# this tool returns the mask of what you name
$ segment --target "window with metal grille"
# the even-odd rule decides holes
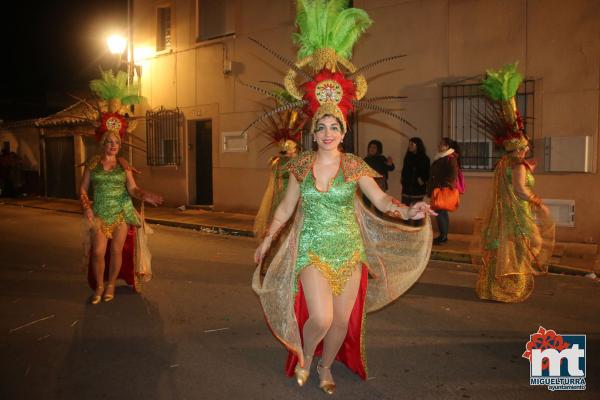
[[[183,120],[183,114],[178,108],[171,110],[165,109],[161,107],[159,110],[146,112],[146,119],[147,145],[147,164],[153,166],[176,165],[180,165],[181,161],[181,143]]]
[[[197,42],[211,40],[233,35],[235,32],[235,14],[234,12],[235,0],[196,0],[197,14]]]
[[[489,114],[491,110],[489,105],[480,89],[480,83],[471,83],[462,82],[442,85],[442,137],[449,137],[458,142],[460,149],[462,170],[487,171],[493,170],[494,166],[504,153],[503,148],[497,148],[492,140],[484,135],[478,128],[477,115],[481,113]],[[523,119],[526,134],[530,139],[531,151],[533,155],[534,123],[534,108],[535,80],[525,80],[520,87],[516,97],[517,107]]]
[[[156,47],[157,51],[162,51],[166,50],[171,49],[172,45],[171,12],[171,7],[170,6],[166,7],[161,7],[157,8],[157,43]]]

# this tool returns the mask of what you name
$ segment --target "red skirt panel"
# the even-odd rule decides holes
[[[336,357],[337,360],[343,363],[351,370],[357,374],[364,380],[367,378],[366,361],[366,355],[364,352],[364,319],[365,315],[364,308],[367,290],[368,272],[367,268],[363,263],[362,270],[361,281],[356,301],[351,314],[348,326],[348,331],[344,341]],[[301,283],[298,279],[298,290],[295,301],[294,309],[299,328],[301,338],[303,343],[303,327],[309,316],[307,307]],[[298,361],[296,354],[292,352],[288,352],[288,357],[285,368],[287,376],[293,376],[295,367]],[[321,356],[323,344],[322,342],[316,347],[315,356]]]

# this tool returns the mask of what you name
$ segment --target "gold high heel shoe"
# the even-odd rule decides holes
[[[308,358],[309,357],[305,357],[305,366],[307,363],[308,367],[309,368],[302,368],[298,362],[297,364],[294,371],[298,385],[301,387],[305,384],[308,379],[310,372],[310,366],[312,362],[312,357]]]
[[[108,284],[107,287],[107,289],[111,287],[113,288],[113,294],[104,294],[103,296],[103,300],[104,302],[108,302],[114,299],[114,289],[115,285],[113,284]]]
[[[102,293],[104,288],[103,286],[98,286],[96,289],[95,294],[93,295],[91,299],[91,303],[92,305],[96,305],[100,303],[101,299],[101,295],[96,293]]]
[[[329,395],[333,395],[335,392],[336,387],[335,383],[331,380],[325,380],[320,378],[320,370],[323,369],[330,369],[330,367],[326,367],[319,364],[317,366],[317,371],[319,375],[320,380],[319,387],[321,390]]]
[[[305,384],[308,379],[310,370],[302,368],[301,368],[299,364],[297,364],[294,371],[298,385],[301,387]]]

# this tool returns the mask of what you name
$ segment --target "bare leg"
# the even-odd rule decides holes
[[[105,254],[108,240],[101,230],[96,230],[93,236],[92,257],[92,263],[93,273],[96,281],[95,296],[101,296],[104,289],[104,281],[105,259]]]
[[[305,299],[308,307],[309,317],[304,325],[303,330],[304,347],[303,349],[305,360],[304,368],[309,369],[316,347],[323,339],[327,333],[331,325],[333,318],[333,297],[331,289],[328,282],[316,268],[310,266],[303,269],[300,276]]]
[[[107,296],[114,296],[115,284],[121,268],[122,262],[122,254],[125,241],[127,236],[128,228],[127,224],[123,223],[114,228],[111,241],[111,249],[110,247],[111,254],[109,276],[107,288],[105,294],[105,301]]]
[[[324,367],[319,369],[319,374],[322,380],[327,380],[333,382],[330,368],[347,334],[349,319],[356,301],[361,279],[361,269],[359,264],[346,284],[343,292],[337,296],[333,296],[333,319],[330,327],[323,340],[324,346],[320,365]]]
[[[539,230],[536,225],[534,228],[530,238],[529,237],[530,242],[531,252],[534,257],[537,257],[540,253],[542,249],[543,241],[540,233]]]

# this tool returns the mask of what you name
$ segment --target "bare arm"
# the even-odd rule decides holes
[[[80,203],[85,217],[91,222],[93,221],[94,217],[93,211],[92,209],[90,200],[88,194],[91,179],[90,176],[90,168],[86,167],[83,175],[79,191],[80,195]]]
[[[399,217],[405,220],[412,219],[419,219],[424,218],[426,214],[433,215],[438,215],[431,210],[429,205],[423,202],[418,202],[410,207],[401,203],[400,201],[382,191],[372,177],[362,176],[358,181],[359,186],[363,192],[375,206],[379,210],[393,217]]]
[[[300,195],[300,186],[294,175],[290,173],[287,189],[284,197],[274,213],[273,219],[262,242],[255,251],[254,260],[257,264],[261,264],[267,251],[270,247],[274,238],[278,232],[292,216],[296,208]]]
[[[85,195],[87,196],[88,194],[90,183],[90,169],[87,167],[85,167],[79,190],[80,196]]]
[[[372,177],[363,176],[357,181],[361,190],[378,210],[385,213],[392,212],[398,212],[403,219],[410,219],[408,206],[403,205],[398,202],[392,197],[383,192]]]
[[[162,204],[163,200],[161,196],[151,193],[145,191],[138,187],[133,176],[132,170],[129,168],[126,172],[126,184],[127,190],[130,196],[149,203],[155,206]]]
[[[287,188],[284,197],[275,211],[272,222],[268,230],[267,236],[271,235],[272,236],[276,234],[289,219],[290,219],[294,212],[300,196],[300,187],[298,182],[293,174],[290,174]]]
[[[135,198],[142,199],[140,195],[142,194],[140,189],[137,185],[134,178],[131,170],[126,170],[126,184],[127,190],[130,196]]]

